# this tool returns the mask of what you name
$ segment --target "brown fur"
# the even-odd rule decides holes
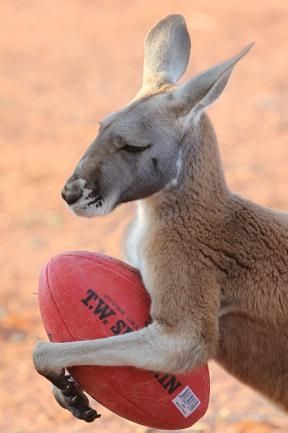
[[[190,41],[183,17],[172,15],[163,20],[151,30],[146,40],[143,85],[135,100],[122,110],[105,119],[97,137],[85,154],[63,189],[63,197],[77,215],[88,217],[110,213],[118,204],[133,200],[139,200],[137,217],[130,227],[126,240],[126,255],[128,260],[141,271],[145,286],[150,294],[152,323],[144,329],[114,337],[70,343],[38,343],[34,352],[34,363],[38,372],[50,380],[55,386],[54,395],[59,403],[78,417],[87,421],[95,419],[96,413],[90,408],[79,387],[71,386],[64,374],[64,368],[76,365],[128,365],[155,371],[188,371],[214,358],[228,371],[245,383],[256,389],[288,411],[288,351],[288,216],[254,204],[230,192],[226,184],[214,130],[204,110],[220,96],[236,63],[249,51],[251,45],[231,59],[197,76],[179,87],[174,86],[185,70],[189,59]]]
[[[229,192],[225,184],[216,141],[212,126],[207,117],[203,116],[201,124],[203,140],[196,158],[190,142],[188,148],[186,164],[189,169],[185,177],[187,181],[179,192],[157,198],[153,197],[147,201],[148,212],[155,225],[145,240],[145,255],[153,283],[159,289],[153,296],[152,312],[154,320],[165,322],[170,326],[183,325],[183,320],[190,322],[190,326],[197,327],[207,345],[209,356],[213,357],[228,371],[242,381],[256,389],[288,410],[288,395],[287,391],[288,371],[287,347],[288,343],[288,217],[257,205]],[[163,260],[163,250],[168,252]],[[198,181],[193,181],[190,176],[194,176]]]

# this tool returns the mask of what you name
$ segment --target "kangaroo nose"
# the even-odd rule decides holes
[[[65,185],[61,193],[62,198],[65,200],[68,205],[71,205],[77,202],[81,197],[83,192],[81,187],[77,181]]]

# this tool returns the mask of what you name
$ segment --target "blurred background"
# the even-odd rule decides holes
[[[121,258],[120,238],[134,211],[133,204],[120,207],[109,216],[91,220],[77,218],[66,209],[60,197],[61,188],[84,151],[97,133],[99,120],[107,114],[120,108],[134,96],[141,82],[143,46],[143,39],[148,29],[164,16],[174,12],[185,15],[192,39],[192,57],[186,78],[236,53],[251,41],[257,42],[251,53],[235,68],[228,86],[221,99],[210,111],[218,136],[226,174],[231,189],[261,204],[283,210],[288,210],[286,161],[288,156],[288,87],[287,83],[288,61],[288,0],[256,0],[252,1],[208,0],[109,0],[0,0],[0,201],[1,205],[0,294],[0,433],[64,433],[105,432],[132,433],[153,431],[126,421],[101,408],[103,416],[96,424],[88,425],[74,419],[57,405],[51,397],[49,384],[34,372],[31,361],[31,352],[36,340],[45,337],[37,306],[37,281],[41,266],[53,255],[63,250],[76,249],[96,250]],[[206,416],[188,431],[208,433],[265,433],[288,432],[288,418],[269,403],[211,363],[211,403]]]

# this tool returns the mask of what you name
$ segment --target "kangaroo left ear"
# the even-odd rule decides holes
[[[189,60],[191,43],[184,18],[179,15],[169,15],[151,29],[146,38],[144,48],[144,61],[143,80],[142,87],[140,91],[141,95],[145,95],[145,91],[156,90],[164,84],[171,83],[176,83],[186,70]]]
[[[197,122],[201,116],[202,112],[210,105],[215,102],[217,98],[221,95],[229,79],[231,73],[236,63],[245,55],[246,55],[254,44],[255,43],[251,43],[236,56],[200,74],[171,92],[169,92],[170,98],[172,105],[171,109],[176,111],[185,128],[189,127],[191,123]]]

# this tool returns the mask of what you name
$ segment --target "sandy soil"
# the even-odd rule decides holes
[[[61,201],[59,192],[78,159],[96,134],[99,120],[106,114],[119,108],[133,97],[140,83],[143,38],[148,28],[167,13],[178,12],[185,15],[193,38],[192,60],[187,76],[226,58],[253,40],[257,43],[250,55],[239,64],[222,99],[210,112],[217,130],[226,173],[230,188],[262,204],[282,210],[288,209],[286,160],[288,156],[288,99],[287,70],[288,0],[219,1],[203,0],[125,0],[121,1],[63,0],[1,0],[0,5],[0,195],[1,199],[0,300],[0,336],[1,346],[0,369],[0,433],[56,433],[105,432],[130,433],[149,431],[119,418],[105,410],[97,425],[85,425],[58,407],[51,397],[49,385],[34,372],[31,363],[31,352],[36,339],[45,337],[37,306],[37,279],[42,264],[59,251],[73,249],[97,250],[119,257],[121,235],[133,212],[133,205],[120,207],[110,217],[94,220],[78,219],[68,212]],[[288,418],[259,396],[234,380],[212,363],[211,368],[212,392],[210,407],[207,414],[191,431],[210,433],[272,433],[288,431]]]

